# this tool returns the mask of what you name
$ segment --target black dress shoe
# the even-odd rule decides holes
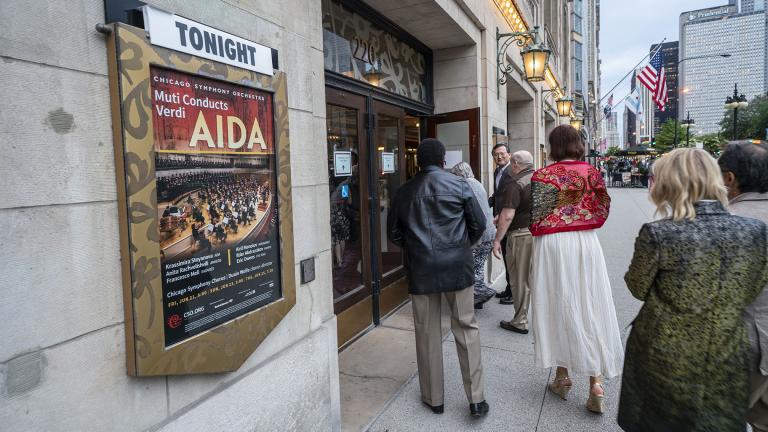
[[[513,305],[514,303],[512,298],[511,295],[507,297],[502,297],[499,302],[500,304],[505,305]]]
[[[434,406],[431,405],[423,401],[422,401],[424,405],[425,405],[431,409],[433,413],[438,414],[443,414],[444,412],[444,405]]]
[[[483,402],[470,404],[470,414],[472,417],[479,418],[485,416],[489,411],[489,404],[485,401],[481,401]]]
[[[520,329],[512,325],[511,322],[507,321],[500,321],[500,327],[503,329],[507,330],[521,334],[527,334],[530,332],[526,329]]]
[[[474,305],[474,309],[477,310],[483,309],[484,307],[484,303],[475,303]]]
[[[496,293],[495,297],[498,298],[512,297],[511,296],[511,290],[505,290],[505,291],[498,293]]]

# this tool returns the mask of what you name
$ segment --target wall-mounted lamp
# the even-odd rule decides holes
[[[552,94],[557,94],[561,95],[555,102],[557,112],[560,117],[566,117],[571,115],[573,104],[573,99],[566,96],[566,89],[556,88],[552,90],[542,90],[542,112],[544,112],[544,108],[546,97]]]
[[[556,104],[558,113],[561,117],[565,117],[569,116],[572,110],[573,102],[573,98],[567,98],[564,96],[556,101]]]
[[[513,65],[506,61],[506,56],[507,50],[513,43],[522,48],[521,52],[526,80],[530,82],[537,82],[545,80],[545,74],[549,59],[552,52],[539,38],[539,26],[530,31],[505,33],[500,33],[498,27],[496,30],[497,52],[497,75],[501,75],[497,81],[497,91],[500,85],[506,84],[509,75],[514,69]]]
[[[380,83],[381,75],[378,65],[372,65],[366,64],[365,69],[363,76],[366,81],[372,85],[378,87]]]
[[[581,129],[583,123],[583,119],[579,117],[573,117],[570,121],[570,125],[576,129],[579,130]]]

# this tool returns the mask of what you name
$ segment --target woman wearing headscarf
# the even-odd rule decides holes
[[[493,240],[496,234],[496,228],[493,222],[493,218],[491,210],[488,206],[482,205],[483,210],[486,220],[486,229],[478,244],[474,245],[473,250],[474,264],[474,297],[475,309],[483,309],[483,304],[495,296],[496,292],[486,284],[485,277],[486,261],[492,249]],[[464,162],[460,162],[453,167],[449,172],[466,179],[478,201],[484,204],[488,199],[488,195],[480,182],[476,180],[470,165]]]

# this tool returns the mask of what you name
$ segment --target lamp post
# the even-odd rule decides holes
[[[689,147],[690,129],[695,126],[695,124],[694,120],[690,118],[690,112],[687,112],[687,115],[686,119],[681,122],[681,127],[685,128],[686,130],[686,147]]]
[[[720,53],[718,54],[711,54],[695,56],[687,57],[680,60],[676,63],[679,65],[685,61],[693,59],[709,58],[716,57],[730,58],[732,55],[728,53]]]
[[[737,84],[734,84],[734,92],[732,97],[730,96],[726,98],[725,107],[727,109],[733,109],[734,114],[733,117],[733,130],[732,139],[735,140],[737,139],[737,128],[738,108],[746,108],[748,104],[747,100],[744,94],[738,95]]]

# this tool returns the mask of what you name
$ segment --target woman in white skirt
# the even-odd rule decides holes
[[[555,128],[549,136],[550,157],[555,163],[535,172],[532,179],[533,204],[531,230],[534,237],[531,291],[531,326],[534,336],[536,365],[544,368],[557,367],[555,378],[548,388],[565,400],[572,386],[569,373],[590,375],[590,391],[586,408],[599,414],[604,411],[602,377],[610,378],[619,374],[623,363],[623,350],[609,280],[602,250],[596,232],[605,222],[609,214],[610,199],[600,172],[581,160],[586,152],[579,131],[567,124]]]

